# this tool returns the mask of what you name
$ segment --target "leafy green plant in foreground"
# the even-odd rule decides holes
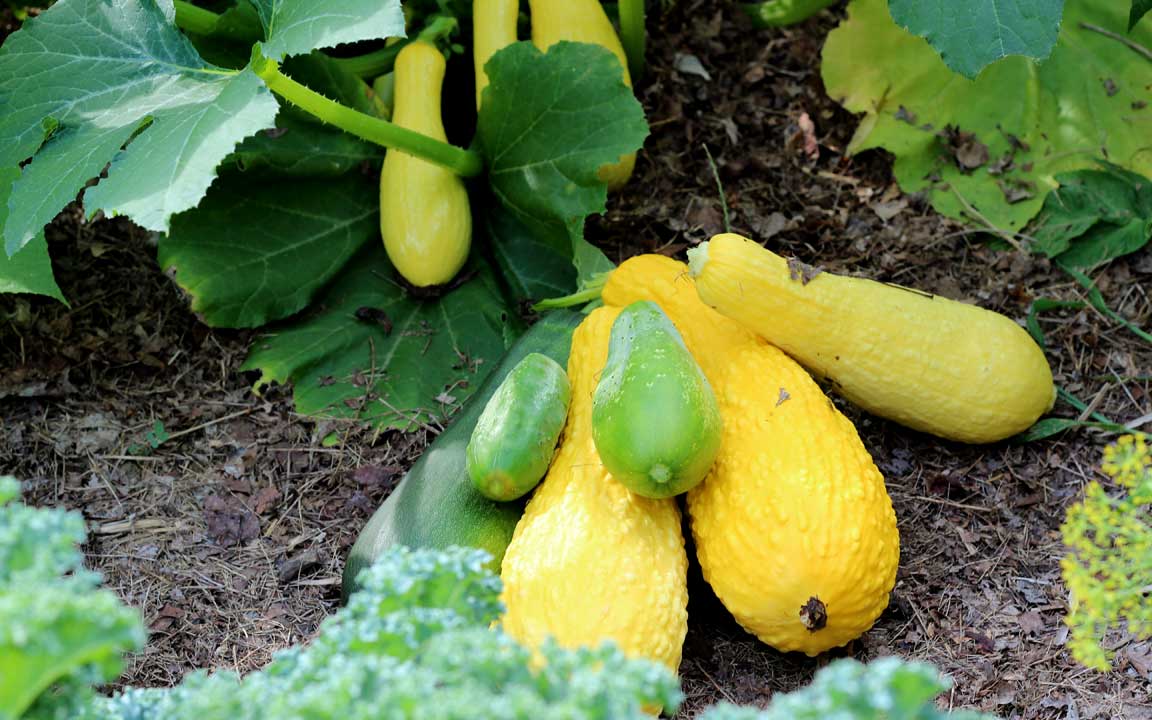
[[[1088,485],[1083,500],[1069,509],[1062,531],[1069,553],[1062,562],[1063,575],[1071,597],[1071,610],[1066,620],[1072,633],[1069,646],[1075,658],[1090,667],[1106,671],[1110,663],[1110,654],[1102,644],[1109,631],[1126,629],[1129,633],[1142,638],[1152,637],[1152,519],[1148,516],[1152,502],[1152,450],[1143,436],[1127,436],[1105,449],[1101,470],[1119,486],[1122,494],[1110,495],[1098,481]]]
[[[90,685],[114,679],[122,652],[142,646],[143,632],[138,614],[121,605],[113,593],[97,589],[98,576],[83,570],[76,543],[83,539],[83,522],[78,514],[13,504],[18,487],[10,477],[0,479],[0,719],[24,717],[67,720],[256,720],[262,718],[472,720],[611,720],[650,717],[642,708],[660,706],[673,713],[683,697],[673,674],[660,664],[626,658],[610,644],[597,649],[568,650],[548,644],[534,654],[491,625],[501,614],[500,580],[484,567],[488,556],[480,550],[453,548],[445,551],[394,549],[360,575],[361,588],[341,611],[325,620],[313,642],[281,651],[266,668],[241,678],[231,671],[191,673],[177,688],[128,689],[112,697],[96,696]],[[820,672],[810,688],[777,697],[766,711],[723,705],[705,715],[710,720],[772,720],[841,717],[847,719],[944,718],[932,699],[949,685],[929,666],[889,658],[867,665],[841,659]]]

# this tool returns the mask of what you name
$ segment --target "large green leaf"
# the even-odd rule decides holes
[[[192,297],[192,308],[210,325],[221,327],[255,327],[290,315],[306,307],[320,289],[338,273],[361,246],[378,238],[378,196],[374,184],[355,174],[334,178],[303,178],[255,182],[245,175],[232,173],[217,180],[199,207],[173,218],[170,233],[159,242],[158,261]]]
[[[570,241],[566,234],[550,237],[531,230],[499,203],[489,201],[484,209],[483,226],[500,273],[515,298],[536,300],[568,294],[577,288],[577,274],[573,261]]]
[[[1008,55],[1021,55],[1040,59],[1047,58],[1057,40],[1065,0],[889,0],[889,10],[896,23],[928,41],[949,68],[970,78],[975,77],[982,68]]]
[[[0,52],[0,167],[12,167],[31,157],[9,199],[10,215],[2,231],[10,255],[31,239],[111,160],[107,178],[84,194],[88,210],[131,215],[136,222],[153,230],[166,231],[170,215],[194,207],[211,183],[217,165],[241,139],[273,124],[277,104],[255,73],[222,70],[204,62],[172,23],[172,0],[62,0],[8,38]]]
[[[5,252],[0,252],[0,293],[27,293],[45,295],[67,303],[55,280],[45,238],[42,231],[10,258]],[[7,199],[13,183],[20,173],[17,168],[0,169],[0,228],[2,228],[7,215]]]
[[[1150,62],[1117,40],[1082,26],[1085,22],[1118,34],[1126,29],[1128,8],[1111,0],[1068,0],[1059,40],[1049,59],[1040,65],[1021,57],[1006,58],[986,68],[974,82],[952,73],[924,40],[906,33],[890,19],[883,0],[853,0],[847,20],[830,34],[824,48],[822,72],[828,93],[852,111],[866,113],[848,149],[853,153],[880,146],[896,154],[895,175],[905,192],[927,191],[935,208],[942,213],[1010,231],[1018,230],[1039,210],[1059,173],[1093,166],[1099,156],[1145,175],[1152,174],[1152,153],[1147,150],[1152,109],[1140,109],[1147,100]],[[1131,34],[1131,39],[1146,46],[1152,45],[1152,29],[1144,22]]]
[[[1103,164],[1100,169],[1082,170],[1056,176],[1061,186],[1048,196],[1032,235],[1035,239],[1033,249],[1059,261],[1063,266],[1087,270],[1122,255],[1137,251],[1147,245],[1152,234],[1152,180],[1109,164]]]
[[[621,64],[611,52],[594,44],[560,42],[543,54],[529,42],[515,43],[495,54],[484,67],[490,80],[478,120],[478,139],[489,164],[489,181],[498,201],[530,231],[544,237],[569,237],[580,280],[612,266],[605,256],[582,239],[585,217],[604,211],[608,191],[596,174],[601,167],[639,149],[649,131],[642,108],[629,87],[624,84]]]
[[[381,244],[372,244],[355,257],[320,299],[313,314],[274,329],[269,335],[257,340],[242,369],[262,371],[257,386],[270,382],[293,383],[295,404],[300,413],[322,417],[354,418],[382,428],[410,429],[440,419],[473,392],[521,330],[518,318],[507,310],[490,271],[476,260],[464,271],[476,275],[438,300],[421,301],[413,298],[392,279],[393,273]]]
[[[319,3],[314,0],[251,0],[257,9],[268,39],[263,45],[263,52],[268,58],[279,59],[286,55],[303,54],[317,48],[325,48],[355,41],[405,35],[405,25],[400,0],[329,0]]]

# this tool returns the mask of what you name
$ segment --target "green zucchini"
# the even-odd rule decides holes
[[[539,353],[531,353],[522,359],[503,381],[487,403],[473,432],[466,451],[467,469],[473,484],[480,493],[489,499],[505,502],[518,499],[533,489],[547,471],[566,420],[571,394],[571,387],[565,371],[555,360]]]
[[[385,550],[396,545],[441,548],[456,545],[483,548],[493,555],[492,568],[497,571],[523,509],[523,503],[497,503],[481,496],[472,485],[466,467],[466,447],[486,403],[510,371],[529,353],[542,353],[566,365],[573,331],[584,316],[574,311],[552,311],[529,329],[508,352],[449,427],[430,445],[364,527],[349,554],[343,574],[343,590],[345,599],[357,588],[356,576]]]
[[[614,478],[634,493],[651,498],[667,498],[685,492],[705,478],[720,448],[722,422],[717,401],[708,381],[670,319],[655,302],[637,301],[623,309],[612,326],[607,360],[593,398],[592,427],[594,444],[604,465]]]

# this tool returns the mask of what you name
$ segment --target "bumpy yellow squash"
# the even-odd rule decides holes
[[[530,500],[501,564],[506,611],[501,624],[510,635],[531,646],[552,635],[563,646],[596,646],[611,638],[628,656],[648,658],[677,670],[687,629],[687,563],[678,508],[673,499],[648,499],[632,494],[606,472],[596,452],[591,429],[592,400],[598,374],[605,364],[612,324],[620,310],[600,307],[586,318],[574,333],[568,369],[573,391],[565,437],[547,475]]]
[[[631,88],[631,82],[626,53],[612,24],[599,0],[529,0],[531,15],[533,44],[542,51],[561,41],[581,42],[600,45],[611,51],[619,59],[622,69],[624,83]],[[609,190],[617,190],[627,183],[633,171],[636,157],[633,152],[624,156],[616,163],[602,167],[599,172],[599,178],[608,185]]]
[[[481,109],[483,90],[488,86],[488,77],[483,67],[496,52],[517,41],[517,22],[519,10],[519,0],[473,0],[473,56],[476,93],[476,108]]]
[[[702,303],[684,264],[657,255],[630,258],[611,274],[602,296],[609,306],[623,306],[640,299],[656,301],[676,325],[716,392],[724,422],[720,453],[710,475],[687,496],[692,531],[705,579],[742,626],[776,649],[814,655],[857,638],[870,628],[887,604],[898,566],[899,542],[895,515],[881,475],[850,422],[838,412],[807,373],[784,353]]]
[[[380,180],[381,233],[387,254],[399,273],[411,284],[420,287],[437,285],[449,282],[465,263],[470,248],[472,223],[467,191],[461,178],[448,169],[398,150],[387,150]],[[395,98],[393,120],[396,124],[442,141],[447,141],[441,115],[441,90],[446,67],[444,56],[431,44],[416,40],[400,51],[395,62]]]
[[[691,270],[703,301],[777,345],[820,377],[828,379],[841,394],[869,412],[942,437],[970,443],[995,442],[1025,430],[1053,406],[1055,394],[1051,371],[1043,353],[1023,328],[1005,316],[975,306],[892,285],[825,273],[813,274],[811,269],[786,260],[741,235],[721,234],[689,252]]]

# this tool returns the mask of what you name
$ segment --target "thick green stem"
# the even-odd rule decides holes
[[[175,0],[175,22],[178,27],[187,32],[198,35],[211,35],[216,28],[221,16],[184,0]]]
[[[464,177],[473,177],[483,172],[484,166],[480,155],[399,126],[387,121],[349,108],[307,88],[282,73],[277,63],[256,53],[252,63],[253,70],[260,76],[271,91],[318,118],[351,134],[382,146],[402,151],[443,166]]]
[[[587,284],[575,293],[560,297],[541,300],[532,306],[533,310],[538,311],[549,309],[556,309],[572,307],[594,301],[599,299],[611,273],[604,272],[590,278]]]
[[[621,40],[628,60],[629,70],[633,79],[637,79],[643,74],[645,67],[646,32],[645,25],[645,0],[619,0],[619,17]]]
[[[345,58],[332,58],[344,70],[359,77],[371,79],[391,71],[397,55],[413,38],[399,40],[381,49],[358,56]],[[435,16],[419,34],[418,39],[435,44],[455,31],[458,26],[456,18],[449,16]]]

